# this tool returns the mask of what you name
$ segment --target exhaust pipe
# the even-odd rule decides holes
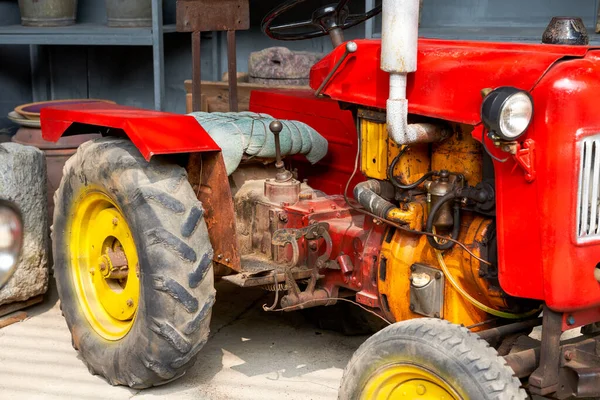
[[[383,0],[382,11],[381,69],[390,73],[389,90],[389,97],[387,101],[387,127],[390,138],[400,145],[405,145],[417,143],[428,143],[442,140],[446,137],[434,130],[436,134],[426,135],[433,130],[428,124],[408,124],[407,120],[408,110],[408,101],[406,97],[407,75],[417,70],[417,55],[420,0]]]

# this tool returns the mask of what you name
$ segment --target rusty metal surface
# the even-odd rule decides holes
[[[192,35],[192,103],[192,111],[201,111],[201,32],[193,32]]]
[[[538,326],[542,324],[542,318],[538,318],[534,319],[505,325],[493,328],[478,332],[479,335],[482,339],[487,340],[504,337],[504,336],[516,333],[523,332],[531,328]]]
[[[556,395],[558,399],[577,398],[597,398],[600,394],[600,367],[594,367],[590,368],[574,362],[568,364],[561,369],[559,380],[560,385]]]
[[[213,259],[216,263],[224,265],[236,271],[241,271],[240,258],[236,233],[233,199],[229,185],[224,163],[220,151],[202,154],[191,154],[187,165],[188,179],[202,204],[205,211],[204,215],[214,253]]]
[[[530,389],[531,393],[543,396],[547,394],[555,392],[558,388],[558,378],[561,358],[560,337],[562,333],[562,313],[558,313],[550,310],[546,305],[543,310],[542,339],[539,367],[532,373],[529,379]]]
[[[231,29],[227,31],[227,42],[228,64],[228,75],[229,97],[229,108],[231,112],[238,112],[238,100],[237,81],[236,36],[235,30]]]
[[[250,21],[249,0],[177,0],[176,7],[177,31],[182,32],[213,31],[240,30],[247,30],[250,26]]]

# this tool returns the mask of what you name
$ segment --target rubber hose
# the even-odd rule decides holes
[[[450,192],[442,197],[431,209],[426,222],[426,232],[433,233],[433,225],[436,216],[442,206],[447,202],[453,200],[458,196],[456,192]],[[452,233],[452,239],[457,240],[460,232],[460,207],[457,203],[454,207],[454,223]],[[452,248],[455,244],[455,242],[449,241],[443,244],[438,243],[435,238],[431,236],[427,236],[428,243],[437,250],[447,250]]]
[[[367,180],[369,181],[362,182],[356,185],[354,189],[354,197],[366,210],[380,217],[385,219],[389,210],[396,208],[393,204],[382,197],[382,192],[386,191],[386,188],[382,187],[382,182],[375,180]],[[390,185],[388,191],[393,190]]]
[[[415,182],[410,184],[402,184],[395,178],[393,174],[396,166],[403,154],[408,150],[408,146],[405,146],[400,152],[394,159],[388,168],[387,173],[388,178],[391,183],[396,187],[403,190],[408,190],[413,189],[417,187],[426,180],[432,176],[438,175],[440,173],[437,171],[429,171],[422,177]]]

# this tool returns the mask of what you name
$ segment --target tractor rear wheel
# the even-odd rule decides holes
[[[419,399],[479,399],[484,400],[527,399],[526,392],[520,388],[520,383],[506,363],[483,339],[464,328],[439,319],[415,319],[394,324],[382,330],[370,338],[355,352],[344,373],[338,399],[348,400]]]
[[[54,272],[64,317],[71,332],[73,344],[92,373],[102,375],[112,384],[141,388],[163,384],[183,375],[207,340],[212,306],[215,299],[212,268],[212,251],[201,206],[188,182],[185,170],[158,157],[147,162],[130,141],[120,139],[103,138],[83,144],[66,164],[61,184],[55,195],[53,238]]]

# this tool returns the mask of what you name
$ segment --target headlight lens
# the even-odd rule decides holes
[[[527,92],[511,87],[502,87],[493,91],[487,95],[483,102],[482,109],[482,119],[487,129],[501,139],[509,141],[514,141],[525,133],[533,117],[533,104],[531,96]]]
[[[13,274],[19,257],[22,244],[23,234],[23,229],[21,215],[17,208],[10,203],[1,200],[0,205],[0,288],[4,285]]]

